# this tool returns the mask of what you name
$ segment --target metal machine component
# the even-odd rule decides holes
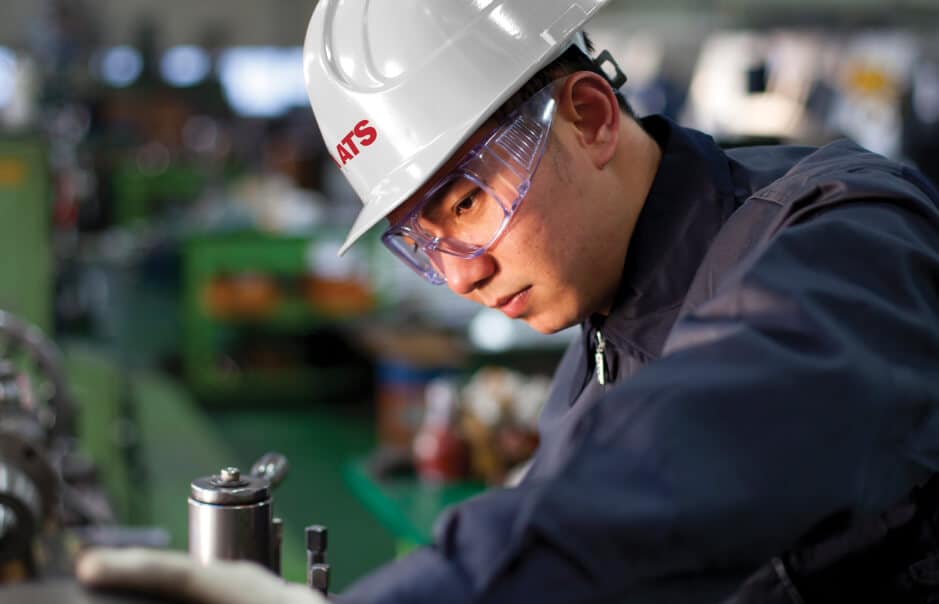
[[[57,496],[58,477],[44,452],[47,439],[47,432],[40,417],[32,411],[33,396],[23,375],[18,373],[14,364],[7,360],[0,360],[0,563],[17,560],[31,562],[31,542],[52,513]]]
[[[327,527],[320,525],[312,525],[305,528],[307,555],[307,582],[308,586],[320,592],[325,596],[328,592],[330,577],[330,566],[326,560],[326,552],[328,541]]]
[[[285,477],[288,469],[288,462],[284,456],[276,453],[266,453],[252,465],[250,475],[256,477],[268,480],[271,488],[278,486]]]
[[[281,519],[273,517],[271,490],[283,480],[287,472],[288,464],[285,456],[275,453],[267,453],[254,463],[249,476],[243,476],[237,467],[223,467],[218,474],[199,478],[192,482],[189,503],[189,553],[198,563],[206,564],[216,560],[248,560],[257,562],[279,575],[280,569],[283,524]],[[305,528],[307,555],[307,583],[312,588],[327,595],[330,579],[330,565],[326,562],[327,528],[321,525],[312,525]]]
[[[113,528],[115,519],[109,498],[99,483],[95,463],[78,450],[75,420],[77,408],[69,394],[61,357],[55,345],[36,327],[0,310],[0,586],[57,574],[69,567],[69,552],[60,529],[69,528],[74,536],[80,528]],[[82,537],[83,544],[92,542],[90,533]],[[156,540],[159,536],[146,532],[147,539]],[[140,543],[139,534],[132,543]],[[129,535],[119,534],[125,541]]]
[[[0,309],[0,357],[7,366],[7,373],[18,373],[12,391],[8,382],[0,394],[0,415],[5,415],[12,404],[10,399],[16,397],[16,405],[22,409],[27,409],[37,418],[50,439],[74,436],[76,406],[69,392],[58,349],[39,329]]]
[[[253,560],[280,574],[281,522],[273,517],[271,491],[287,475],[287,460],[281,455],[269,452],[254,464],[251,474],[243,477],[238,468],[230,467],[224,468],[216,475],[198,478],[191,483],[191,495],[189,499],[189,552],[198,562],[204,564],[217,560]]]
[[[54,344],[37,328],[0,309],[0,563],[22,563],[35,575],[32,544],[50,522],[71,526],[112,523],[114,519],[109,500],[98,487],[94,464],[77,450],[75,434],[75,405],[69,394],[60,356]]]
[[[57,475],[38,446],[29,440],[9,431],[0,430],[0,562],[19,560],[27,561],[31,559],[30,548],[34,537],[53,513],[57,495]]]

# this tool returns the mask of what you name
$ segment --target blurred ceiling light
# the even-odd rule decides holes
[[[17,68],[16,57],[12,51],[4,47],[0,47],[0,109],[3,109],[12,103],[16,92],[16,72]]]
[[[187,45],[171,47],[163,55],[160,66],[162,76],[166,82],[173,86],[180,87],[188,87],[198,84],[206,78],[211,68],[211,60],[209,54],[203,49],[197,46]]]
[[[234,47],[223,52],[219,58],[218,71],[225,96],[232,108],[241,115],[252,117],[274,117],[282,114],[292,107],[304,106],[308,103],[303,74],[301,47]]]
[[[115,87],[125,87],[134,83],[143,71],[143,61],[141,53],[133,47],[122,45],[107,49],[101,58],[100,69],[100,77],[108,84]]]

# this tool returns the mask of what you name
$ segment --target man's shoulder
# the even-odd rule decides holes
[[[772,202],[784,206],[811,204],[827,204],[845,201],[876,200],[887,201],[892,199],[916,197],[934,204],[939,202],[939,196],[932,185],[912,168],[872,152],[847,139],[840,139],[815,149],[803,147],[778,147],[772,153],[779,157],[797,157],[788,169],[753,193],[752,198]]]
[[[939,234],[939,193],[927,179],[911,168],[873,153],[847,140],[840,140],[816,149],[778,147],[766,148],[767,153],[778,152],[801,156],[762,188],[751,191],[725,223],[712,242],[697,271],[681,314],[685,314],[712,297],[728,276],[742,274],[754,266],[757,260],[786,233],[799,238],[800,245],[826,239],[838,240],[847,245],[846,233],[850,231],[852,237],[867,237],[868,242],[884,236],[883,232],[900,224],[913,225]],[[797,232],[790,229],[811,222],[816,228],[801,229]],[[748,149],[744,155],[758,153],[761,149]],[[824,257],[813,258],[813,262],[826,262]],[[860,220],[866,225],[863,229],[856,228]],[[890,217],[896,220],[879,220],[883,217]]]

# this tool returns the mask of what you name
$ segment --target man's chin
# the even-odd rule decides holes
[[[561,331],[579,323],[577,320],[565,321],[557,317],[545,317],[536,315],[531,317],[521,317],[520,320],[524,321],[532,329],[544,335],[550,335]]]

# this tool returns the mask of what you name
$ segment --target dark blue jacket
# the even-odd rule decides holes
[[[939,466],[939,193],[919,175],[843,140],[822,148],[768,147],[721,151],[709,137],[656,117],[642,122],[663,149],[663,160],[631,241],[614,309],[608,317],[593,316],[562,359],[541,423],[542,441],[530,473],[519,487],[490,491],[449,511],[438,521],[435,543],[377,571],[348,590],[341,602],[395,603],[718,602],[732,592],[756,567],[786,548],[821,519],[835,512],[877,510],[895,501]],[[598,331],[605,342],[606,385],[599,385],[594,360]]]

